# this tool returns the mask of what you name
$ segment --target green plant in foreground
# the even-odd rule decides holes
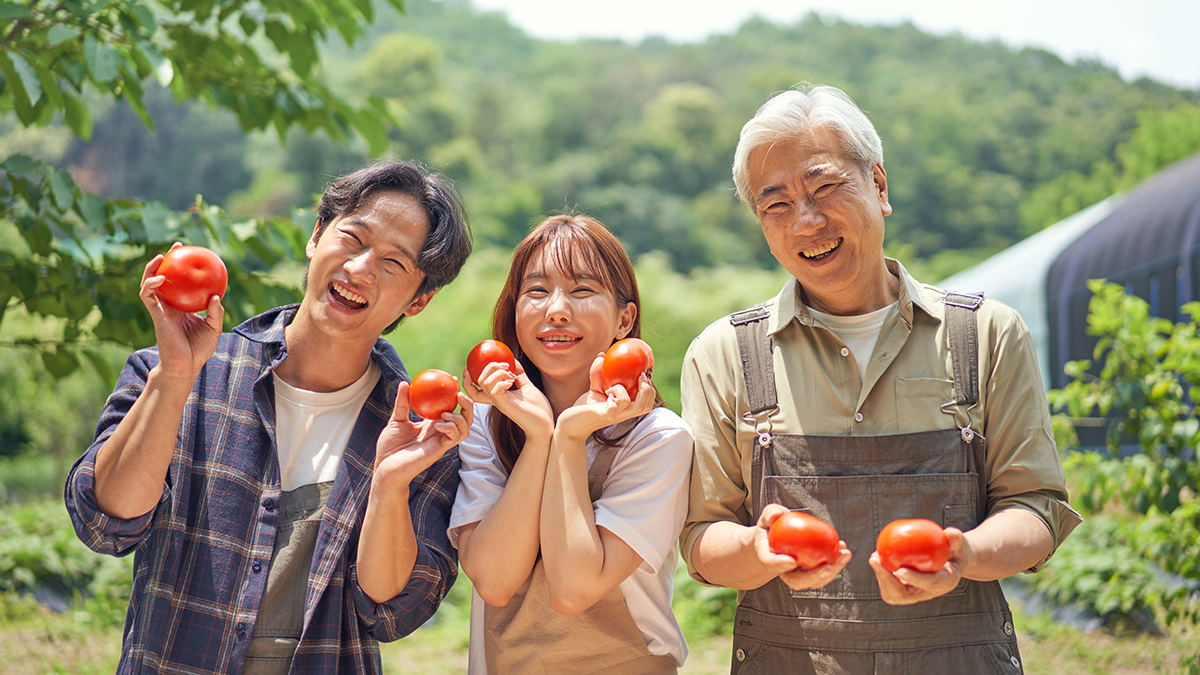
[[[1115,523],[1107,534],[1107,542],[1129,546],[1145,560],[1185,581],[1169,589],[1154,583],[1143,573],[1132,573],[1135,560],[1122,558],[1115,548],[1107,552],[1114,574],[1103,583],[1116,587],[1089,595],[1104,607],[1149,603],[1166,610],[1168,622],[1181,616],[1200,617],[1200,605],[1191,593],[1200,583],[1200,463],[1195,460],[1200,436],[1200,420],[1194,402],[1200,399],[1200,303],[1192,302],[1182,307],[1191,320],[1177,324],[1150,314],[1147,302],[1127,294],[1121,286],[1094,279],[1088,283],[1093,296],[1089,304],[1088,333],[1099,337],[1094,356],[1103,364],[1097,376],[1089,374],[1090,361],[1071,362],[1065,370],[1074,380],[1061,390],[1049,392],[1050,403],[1073,418],[1113,414],[1107,434],[1108,453],[1072,451],[1063,466],[1081,478],[1075,489],[1075,505],[1086,514],[1096,514],[1112,504],[1125,505],[1136,515],[1129,523]],[[1119,453],[1121,438],[1136,438],[1142,452],[1122,458]],[[1130,579],[1143,579],[1143,583],[1130,585]],[[1092,564],[1104,564],[1098,557]]]

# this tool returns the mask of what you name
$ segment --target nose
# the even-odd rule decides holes
[[[817,203],[813,200],[800,200],[797,205],[793,229],[800,233],[805,233],[819,229],[825,225],[827,220]]]
[[[369,249],[365,249],[349,257],[344,264],[344,268],[351,279],[357,282],[372,282],[375,280],[374,263],[374,257]]]
[[[546,320],[549,322],[569,322],[572,317],[571,305],[569,295],[561,290],[555,290],[548,296],[546,307]]]

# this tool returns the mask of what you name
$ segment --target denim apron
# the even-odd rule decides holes
[[[939,598],[906,606],[884,604],[868,557],[883,526],[895,519],[923,518],[967,532],[986,516],[985,441],[967,422],[957,428],[878,436],[772,435],[769,416],[777,409],[771,340],[766,331],[767,310],[760,307],[730,315],[738,335],[750,407],[743,419],[754,426],[757,437],[752,452],[752,516],[756,519],[767,504],[777,503],[832,523],[855,556],[825,588],[793,591],[777,577],[740,598],[734,622],[731,672],[737,675],[788,673],[811,674],[1022,674],[1011,613],[998,582],[960,581],[956,588]],[[975,313],[983,297],[948,293],[945,300],[957,399],[942,406],[943,412],[955,415],[978,400],[978,361]]]
[[[485,656],[489,675],[669,675],[677,672],[677,663],[671,655],[651,655],[618,587],[614,587],[594,605],[576,614],[564,616],[550,607],[548,583],[540,555],[530,576],[504,607],[485,605],[484,622]],[[593,503],[600,498],[606,478],[617,450],[616,446],[603,446],[589,469],[589,493]]]

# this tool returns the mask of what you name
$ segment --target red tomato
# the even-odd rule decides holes
[[[471,379],[477,383],[486,365],[493,362],[505,363],[505,368],[511,373],[515,373],[515,358],[509,347],[500,341],[489,339],[481,342],[472,349],[467,358],[467,369]]]
[[[877,539],[877,547],[883,567],[893,573],[903,567],[927,573],[934,572],[943,567],[950,557],[949,544],[942,527],[932,521],[925,519],[903,519],[893,521],[884,527]]]
[[[770,549],[774,552],[791,555],[802,569],[810,570],[820,565],[835,562],[839,553],[839,537],[834,527],[820,519],[808,514],[799,512],[788,512],[776,519],[768,530],[768,541]]]
[[[433,369],[420,372],[410,383],[409,396],[411,409],[424,419],[440,420],[443,413],[454,411],[457,406],[458,380],[444,371]]]
[[[638,338],[627,338],[617,342],[610,347],[604,357],[601,369],[601,383],[603,390],[607,391],[611,387],[618,384],[624,386],[631,399],[637,395],[640,375],[651,368],[653,358],[651,349],[648,344]]]
[[[184,312],[197,312],[205,310],[212,295],[223,296],[226,292],[228,276],[226,268],[220,257],[210,250],[200,246],[189,246],[185,245],[166,252],[156,274],[167,278],[157,290],[159,297],[171,307]]]

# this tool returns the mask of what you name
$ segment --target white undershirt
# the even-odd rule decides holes
[[[807,308],[813,317],[819,320],[844,342],[853,355],[860,375],[860,383],[864,381],[867,366],[887,314],[896,305],[894,303],[867,314],[844,316],[834,315],[821,312],[810,307]]]
[[[380,377],[380,370],[372,360],[363,376],[346,388],[332,392],[314,392],[293,387],[274,374],[276,409],[276,436],[281,478],[281,489],[286,492],[305,485],[333,481],[359,413]]]

